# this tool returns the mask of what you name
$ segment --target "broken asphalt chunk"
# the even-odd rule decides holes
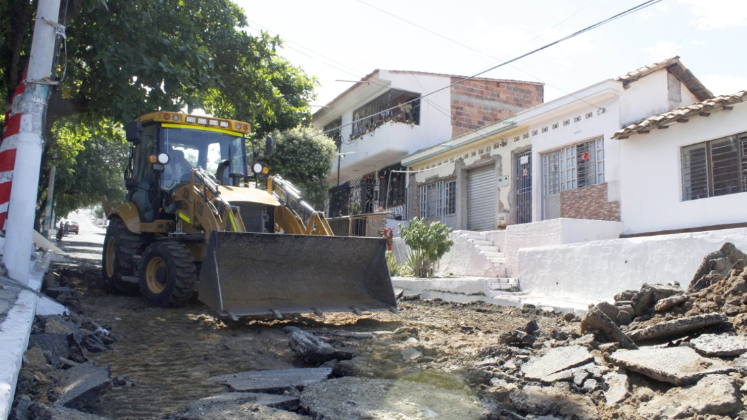
[[[451,388],[447,389],[430,384],[407,380],[372,379],[348,377],[343,377],[315,384],[306,388],[301,395],[301,406],[314,418],[333,420],[390,419],[396,418],[419,419],[433,418],[440,419],[477,419],[487,414],[488,408],[470,392]]]
[[[706,356],[716,356],[720,357],[739,356],[747,351],[747,337],[743,336],[736,336],[721,334],[705,334],[690,341],[688,345],[693,348],[699,353]]]
[[[581,323],[581,333],[595,332],[599,332],[603,334],[607,340],[614,342],[620,343],[620,347],[630,349],[638,348],[631,338],[622,331],[605,313],[598,305],[588,311],[584,316]]]
[[[289,332],[289,348],[296,354],[306,363],[319,365],[331,360],[350,360],[353,356],[352,352],[338,350],[322,339],[312,334],[296,328],[287,328],[285,332]]]
[[[638,342],[655,339],[672,338],[682,337],[690,333],[706,327],[718,324],[729,320],[726,315],[718,313],[712,313],[708,314],[686,317],[664,322],[637,330],[629,331],[627,334],[633,341]]]
[[[108,365],[98,366],[92,361],[90,361],[73,367],[67,370],[59,372],[59,388],[60,395],[54,405],[63,406],[70,408],[76,408],[84,406],[97,397],[106,389],[110,386],[110,370]]]
[[[734,367],[719,359],[705,358],[701,356],[694,350],[688,347],[677,347],[661,348],[647,347],[636,350],[620,350],[608,356],[608,360],[614,365],[649,377],[659,381],[681,386],[695,383],[701,378],[710,374],[730,373],[736,370]]]
[[[549,376],[565,370],[585,364],[593,361],[593,357],[589,351],[584,347],[580,346],[567,346],[563,347],[557,347],[549,349],[543,356],[534,358],[522,365],[521,371],[526,379],[533,380],[541,380]]]
[[[299,396],[238,392],[231,392],[208,397],[189,403],[185,409],[179,412],[175,417],[181,420],[203,420],[218,419],[222,420],[259,418],[268,419],[279,419],[283,418],[292,419],[306,419],[306,416],[288,417],[275,417],[283,413],[256,409],[255,405],[260,405],[278,410],[294,411],[298,409]],[[261,414],[267,417],[257,417]]]
[[[679,388],[672,388],[663,395],[657,396],[639,407],[638,413],[642,418],[651,419],[692,418],[696,415],[722,415],[735,416],[741,407],[741,398],[735,379],[725,375],[711,375],[700,379],[694,386]]]
[[[333,369],[326,367],[314,368],[285,369],[275,370],[253,371],[231,374],[222,375],[209,378],[208,380],[224,384],[234,391],[277,392],[292,388],[301,388],[326,380]]]
[[[512,404],[517,410],[539,416],[552,415],[558,415],[565,419],[572,420],[595,420],[599,419],[597,409],[592,400],[588,397],[571,393],[567,391],[554,387],[527,386],[523,389],[511,392],[509,396]]]

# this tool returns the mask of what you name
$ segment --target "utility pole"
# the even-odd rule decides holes
[[[6,225],[6,237],[4,249],[3,261],[11,278],[27,285],[31,265],[32,243],[39,177],[43,146],[42,136],[52,76],[52,71],[57,29],[61,27],[57,24],[59,14],[60,0],[39,0],[28,68],[25,91],[21,104],[22,114],[8,211],[9,221]]]
[[[54,223],[54,219],[52,217],[52,209],[54,193],[54,187],[56,171],[56,165],[52,165],[52,167],[50,168],[47,198],[46,203],[44,220],[42,228],[44,236],[50,239],[49,230],[53,228]]]

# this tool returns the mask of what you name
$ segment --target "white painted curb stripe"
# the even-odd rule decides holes
[[[8,312],[6,318],[0,325],[0,384],[0,419],[8,419],[11,410],[16,386],[23,360],[23,354],[27,348],[39,297],[30,291],[22,290],[13,306]],[[48,254],[41,263],[31,271],[28,286],[34,290],[40,290],[43,276],[50,262],[50,257]]]

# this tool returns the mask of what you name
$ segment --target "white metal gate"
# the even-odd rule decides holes
[[[484,166],[467,172],[467,210],[468,216],[467,226],[469,230],[475,230],[479,231],[492,230],[496,229],[496,220],[495,218],[497,197],[496,194],[496,183],[494,165]]]
[[[516,156],[516,172],[513,177],[516,181],[517,203],[517,224],[528,223],[532,223],[532,179],[531,156],[531,151],[527,151]]]

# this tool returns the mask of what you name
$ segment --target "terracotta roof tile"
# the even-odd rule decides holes
[[[625,139],[635,134],[644,134],[648,132],[653,128],[662,128],[674,123],[681,122],[686,122],[689,118],[720,111],[724,109],[729,109],[731,105],[747,100],[747,90],[743,90],[735,94],[727,95],[723,95],[700,102],[665,113],[649,117],[638,123],[629,125],[618,131],[612,137],[619,140]]]

